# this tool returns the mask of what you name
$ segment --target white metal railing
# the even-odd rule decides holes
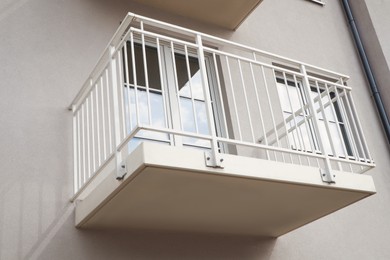
[[[334,182],[332,171],[363,172],[373,167],[374,163],[367,146],[351,94],[351,88],[346,86],[347,76],[191,30],[129,13],[124,20],[86,82],[71,105],[73,113],[75,191],[76,195],[110,160],[115,160],[118,173],[122,160],[138,142],[148,140],[170,145],[197,147],[209,153],[210,165],[222,168],[223,154],[230,153],[289,163],[312,166],[324,169],[326,182]]]

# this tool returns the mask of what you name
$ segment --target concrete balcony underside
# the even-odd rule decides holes
[[[140,229],[153,229],[174,231],[220,233],[277,237],[360,200],[375,193],[375,188],[371,176],[337,172],[336,185],[322,183],[318,168],[281,163],[252,158],[230,155],[225,155],[224,169],[216,169],[205,166],[204,153],[200,150],[171,147],[153,143],[143,143],[126,159],[127,173],[122,181],[116,181],[114,171],[102,172],[103,178],[92,181],[86,195],[80,196],[76,208],[76,224],[79,228]]]
[[[236,29],[256,7],[260,4],[262,0],[242,0],[238,1],[230,0],[201,0],[193,1],[171,0],[157,1],[159,0],[133,0],[133,1],[173,14],[189,18],[206,23],[223,27],[229,29]]]

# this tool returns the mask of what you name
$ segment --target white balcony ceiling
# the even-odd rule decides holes
[[[241,23],[257,6],[262,0],[199,0],[195,1],[181,0],[133,0],[134,1],[170,13],[190,18],[202,22],[219,26],[230,29],[236,29]]]
[[[224,169],[206,168],[202,151],[177,148],[149,143],[145,143],[132,153],[127,160],[128,173],[123,181],[115,181],[115,173],[111,172],[98,184],[94,185],[91,192],[76,204],[76,226],[83,228],[157,229],[161,230],[234,234],[277,237],[360,200],[375,193],[375,189],[371,176],[346,173],[338,174],[336,184],[332,185],[322,183],[318,168],[279,163],[251,158],[227,155]]]

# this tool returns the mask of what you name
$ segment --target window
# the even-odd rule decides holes
[[[131,49],[131,43],[127,42],[126,47],[123,48],[123,58],[124,86],[123,92],[125,100],[125,117],[131,119],[126,121],[128,133],[136,126],[137,101],[138,101],[139,120],[141,124],[147,125],[157,128],[167,128],[205,135],[209,135],[209,128],[206,111],[206,107],[198,59],[195,50],[187,49],[179,49],[172,50],[170,45],[160,45],[159,51],[154,44],[145,44],[143,51],[142,44],[135,43],[133,53]],[[131,148],[144,140],[155,141],[175,145],[191,146],[201,148],[210,148],[209,141],[198,138],[174,135],[151,131],[141,131],[130,143]],[[206,56],[206,67],[209,78],[213,75],[211,60]],[[210,80],[210,95],[213,101],[217,95],[213,88],[213,84]],[[217,108],[213,108],[215,121],[218,122]],[[217,102],[212,102],[214,107]],[[134,61],[132,54],[134,53]]]
[[[301,80],[293,76],[288,76],[281,72],[276,79],[278,92],[281,104],[283,115],[288,133],[288,140],[292,149],[308,152],[320,153],[320,146],[318,140],[320,134],[326,153],[331,156],[343,157],[352,156],[351,146],[347,136],[345,127],[337,100],[336,94],[317,82],[310,82],[310,92],[308,95],[303,89]],[[315,132],[314,119],[308,109],[308,97],[314,102],[315,109],[317,113],[319,133]]]

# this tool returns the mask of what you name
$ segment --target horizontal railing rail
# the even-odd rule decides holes
[[[139,142],[152,141],[167,145],[195,147],[209,153],[213,167],[223,167],[223,154],[228,153],[288,163],[318,167],[327,172],[326,182],[334,182],[332,171],[364,172],[375,165],[369,151],[351,94],[352,88],[345,85],[347,76],[216,37],[133,14],[129,14],[124,20],[86,82],[72,103],[73,118],[75,191],[76,197],[96,175],[113,160],[120,179],[121,162]]]

